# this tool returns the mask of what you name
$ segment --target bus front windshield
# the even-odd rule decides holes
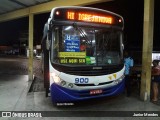
[[[112,29],[106,28],[90,28],[86,27],[70,26],[56,26],[58,27],[54,27],[52,34],[51,56],[51,62],[55,64],[65,65],[74,66],[89,66],[87,65],[94,66],[99,66],[116,65],[121,63],[122,59],[122,54],[121,49],[122,45],[121,36],[121,32]]]

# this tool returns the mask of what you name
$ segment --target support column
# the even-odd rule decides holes
[[[142,61],[142,68],[141,85],[140,98],[144,101],[148,101],[150,100],[150,96],[151,80],[151,67],[152,57],[153,41],[153,36],[154,20],[154,0],[144,0],[144,16],[143,33],[143,44]]]
[[[33,22],[34,18],[33,14],[29,14],[29,44],[28,42],[29,46],[29,63],[28,67],[29,65],[28,72],[28,76],[29,80],[33,80],[33,24],[34,20]]]

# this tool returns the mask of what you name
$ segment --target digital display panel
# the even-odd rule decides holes
[[[54,13],[53,19],[57,21],[65,21],[82,22],[94,23],[101,24],[116,25],[122,27],[123,27],[123,18],[116,14],[106,11],[102,11],[95,9],[79,8],[81,9],[75,8],[57,8],[57,10],[56,8],[54,12],[53,15]]]
[[[108,16],[102,16],[94,14],[87,13],[83,13],[79,12],[77,14],[74,12],[67,12],[67,19],[73,20],[84,21],[90,22],[103,23],[112,24],[113,18]]]

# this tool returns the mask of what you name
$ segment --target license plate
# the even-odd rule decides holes
[[[90,95],[101,94],[103,91],[99,89],[97,90],[90,90]]]

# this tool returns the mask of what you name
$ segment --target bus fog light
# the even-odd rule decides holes
[[[60,85],[61,83],[61,86],[65,86],[66,84],[66,82],[65,81],[61,81]]]
[[[69,88],[73,88],[73,84],[71,83],[69,83],[68,86]]]

